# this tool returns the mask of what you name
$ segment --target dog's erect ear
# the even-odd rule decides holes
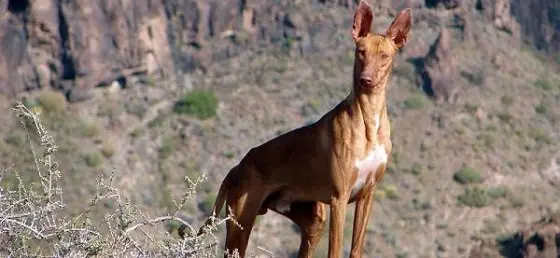
[[[357,9],[354,15],[354,19],[352,27],[352,37],[356,42],[360,38],[367,36],[369,33],[371,28],[373,17],[373,12],[371,7],[365,0],[361,0]]]
[[[400,48],[405,44],[408,39],[411,26],[412,22],[412,9],[406,8],[399,13],[395,19],[391,24],[386,32],[386,36],[393,40],[397,47]]]

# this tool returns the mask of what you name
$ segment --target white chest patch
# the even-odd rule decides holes
[[[351,196],[354,196],[357,192],[363,188],[366,183],[368,179],[372,180],[371,174],[377,172],[378,168],[383,164],[387,163],[388,157],[384,145],[379,144],[372,149],[365,158],[355,161],[355,167],[358,173],[357,178],[352,188]]]

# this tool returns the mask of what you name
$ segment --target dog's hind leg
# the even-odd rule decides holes
[[[228,221],[226,225],[227,232],[226,237],[226,252],[223,257],[227,257],[227,252],[231,253],[236,250],[237,250],[241,258],[245,257],[245,254],[249,239],[256,217],[259,213],[264,202],[269,193],[266,190],[256,177],[252,177],[244,180],[240,180],[242,185],[236,186],[232,186],[231,191],[227,199],[227,204],[231,209],[234,221]]]
[[[298,258],[309,258],[313,256],[313,253],[318,244],[325,225],[327,217],[325,204],[318,202],[303,202],[299,203],[292,203],[290,210],[288,213],[283,214],[299,226],[301,233],[301,240],[298,254]]]

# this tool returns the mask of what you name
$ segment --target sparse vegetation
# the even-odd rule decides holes
[[[159,149],[160,160],[161,159],[167,159],[172,153],[175,148],[176,144],[176,140],[172,137],[168,137],[163,139],[161,146]]]
[[[471,184],[480,183],[484,180],[482,176],[479,171],[469,166],[462,166],[458,171],[454,173],[453,178],[455,181],[461,184]]]
[[[3,170],[0,181],[6,180],[5,173],[16,173],[16,188],[3,188],[4,182],[0,185],[1,196],[0,201],[0,235],[4,236],[0,254],[9,257],[82,257],[87,256],[110,257],[120,257],[125,254],[137,257],[213,257],[217,256],[216,239],[211,237],[213,232],[226,221],[232,219],[230,214],[222,221],[210,216],[210,224],[198,236],[195,229],[177,215],[187,201],[195,196],[197,185],[206,180],[204,176],[194,180],[187,179],[189,186],[182,198],[177,203],[176,210],[168,215],[154,218],[150,218],[144,215],[141,210],[124,197],[114,185],[114,172],[109,175],[103,174],[98,178],[95,192],[86,210],[73,217],[66,217],[61,214],[69,208],[64,202],[61,180],[64,175],[57,167],[53,155],[57,148],[50,134],[45,130],[37,116],[23,105],[18,105],[15,110],[19,118],[28,122],[21,123],[28,135],[36,134],[41,141],[41,149],[32,155],[39,155],[42,159],[35,159],[36,174],[39,175],[37,184],[25,185],[16,172]],[[107,207],[116,206],[102,220],[96,221],[89,215],[99,204]],[[168,234],[178,230],[185,233],[185,239],[174,238]],[[168,233],[159,229],[157,224],[164,225]],[[149,238],[143,237],[149,232]],[[35,144],[29,141],[30,147]],[[109,202],[112,206],[105,206]]]
[[[552,83],[548,80],[543,78],[538,78],[540,79],[535,80],[534,85],[536,87],[543,90],[548,91],[552,89],[553,89]]]
[[[424,170],[424,166],[423,168],[422,164],[416,163],[414,163],[411,169],[411,173],[417,176],[422,174]]]
[[[541,102],[535,106],[535,112],[539,114],[546,114],[548,111],[548,105],[546,103],[542,102]]]
[[[458,201],[462,204],[470,207],[479,208],[487,206],[491,204],[491,199],[486,190],[480,187],[476,186],[470,186],[465,188],[463,194],[462,193],[459,197],[458,195]]]
[[[495,199],[504,198],[510,195],[511,194],[511,190],[506,186],[495,186],[497,187],[492,187],[487,190],[488,195],[492,198]]]
[[[207,119],[216,116],[217,112],[218,101],[215,96],[213,91],[206,89],[195,89],[184,95],[174,106],[174,111],[179,114],[185,114],[194,116],[200,119]]]
[[[99,132],[99,127],[93,122],[81,120],[79,124],[78,129],[81,135],[88,138],[96,136]]]
[[[472,72],[461,71],[460,74],[471,83],[474,85],[480,85],[484,84],[485,80],[485,76],[484,71],[480,70]]]
[[[42,90],[37,98],[38,102],[44,111],[48,113],[58,113],[62,112],[65,108],[66,104],[66,100],[65,96],[58,92],[53,91],[49,90]]]
[[[96,168],[101,166],[103,162],[103,156],[98,152],[91,152],[84,155],[84,160],[85,162],[89,167]]]
[[[420,94],[416,94],[408,98],[404,101],[404,106],[408,109],[420,109],[424,107],[425,105],[425,101],[426,101],[424,96]]]
[[[104,157],[108,158],[112,157],[115,153],[115,149],[114,148],[111,144],[107,143],[105,143],[102,148],[101,151]]]

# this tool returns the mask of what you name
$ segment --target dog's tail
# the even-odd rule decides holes
[[[230,181],[230,172],[225,178],[222,183],[218,192],[213,209],[212,214],[213,217],[218,217],[221,212],[221,210],[225,203],[226,201],[228,191],[229,193]],[[204,232],[203,230],[210,224],[212,223],[212,218],[208,218],[205,222],[202,227],[200,227],[197,233],[198,236],[202,235]],[[187,230],[186,225],[181,225],[181,226],[178,231],[179,236],[184,239],[185,232],[186,228]]]

